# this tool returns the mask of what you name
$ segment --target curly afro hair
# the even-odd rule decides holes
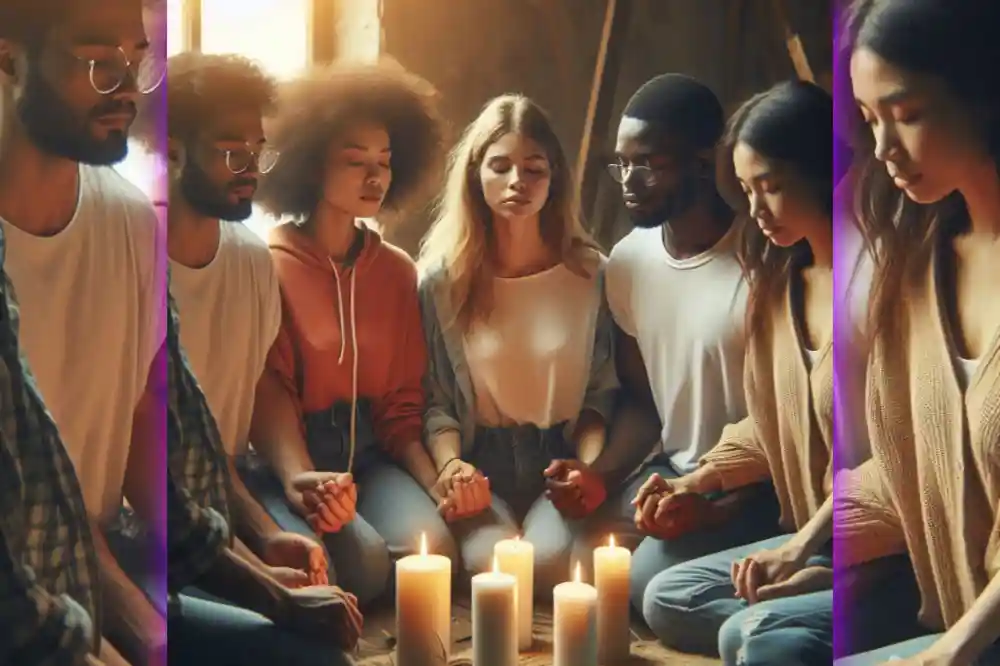
[[[228,54],[207,54],[191,51],[172,56],[167,61],[166,80],[154,94],[143,97],[140,101],[138,114],[129,134],[152,152],[159,152],[162,138],[158,120],[165,109],[167,116],[167,136],[185,142],[192,140],[205,126],[236,108],[259,109],[263,115],[273,113],[277,99],[277,82],[255,62],[240,55]]]
[[[255,62],[243,56],[231,54],[206,54],[195,52],[184,52],[168,59],[166,84],[167,104],[167,136],[185,141],[191,140],[210,122],[225,115],[234,108],[260,109],[263,116],[274,112],[277,97],[277,82]]]
[[[430,83],[390,61],[376,64],[340,63],[312,70],[280,87],[278,113],[265,124],[270,145],[280,152],[280,159],[270,172],[261,175],[256,201],[273,216],[304,220],[313,213],[322,196],[323,181],[331,143],[354,123],[367,120],[384,123],[390,137],[392,178],[383,206],[390,211],[398,211],[417,198],[437,179],[444,155],[444,124],[437,107],[437,91]]]

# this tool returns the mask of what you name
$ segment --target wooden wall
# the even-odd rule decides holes
[[[506,92],[521,92],[535,99],[550,112],[568,154],[575,157],[579,149],[605,13],[605,0],[383,0],[383,52],[434,83],[441,92],[445,114],[456,135],[491,97]],[[730,109],[752,93],[795,74],[771,0],[618,0],[631,3],[625,50],[614,92],[613,119],[608,135],[593,138],[610,152],[619,114],[630,96],[645,80],[670,70],[690,74],[710,85]],[[789,20],[803,40],[812,69],[820,75],[831,68],[830,0],[785,0]],[[601,218],[605,243],[614,242],[628,228],[622,224],[616,184],[601,177],[592,218]],[[387,231],[391,240],[414,252],[428,222],[426,211],[395,224]]]

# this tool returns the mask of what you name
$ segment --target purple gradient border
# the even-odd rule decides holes
[[[834,404],[837,415],[834,421],[834,470],[843,469],[844,451],[852,444],[845,440],[851,428],[845,427],[852,415],[843,413],[849,404],[844,392],[851,384],[844,375],[851,371],[847,352],[837,353],[838,348],[846,350],[851,341],[850,306],[848,291],[854,267],[850,241],[847,234],[851,219],[849,181],[849,175],[843,175],[834,195],[833,207],[834,231],[834,258],[833,277],[835,298],[833,303],[834,347]],[[833,0],[831,10],[832,40],[832,90],[834,119],[833,136],[838,137],[843,126],[839,121],[847,110],[844,106],[852,103],[844,95],[850,88],[844,60],[840,56],[842,24],[843,0]],[[833,594],[833,646],[835,659],[844,657],[850,643],[849,624],[846,620],[849,613],[848,597],[843,586],[839,585],[835,567]],[[847,174],[851,155],[844,149],[848,143],[835,140],[833,152],[833,174]],[[834,538],[833,549],[834,563],[840,560],[841,544]],[[833,487],[834,496],[838,495],[840,484],[835,476]]]

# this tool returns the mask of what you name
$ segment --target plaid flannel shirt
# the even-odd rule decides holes
[[[180,344],[178,320],[173,302],[168,293],[167,352],[168,403],[167,426],[168,482],[167,493],[168,541],[168,590],[172,593],[193,582],[211,567],[223,549],[233,544],[228,526],[230,486],[229,470],[218,430],[205,398],[187,362]]]
[[[177,484],[186,491],[199,506],[214,509],[229,521],[229,502],[231,482],[226,454],[217,426],[206,399],[188,363],[180,343],[178,315],[172,297],[168,295],[168,322],[167,337],[170,420],[172,425],[176,419],[176,435],[168,438],[168,465]]]
[[[0,429],[0,663],[22,666],[74,666],[84,663],[87,653],[96,652],[100,638],[99,619],[101,615],[98,562],[87,513],[74,466],[62,444],[56,425],[45,407],[18,343],[18,310],[10,281],[2,271],[4,244],[0,228]]]

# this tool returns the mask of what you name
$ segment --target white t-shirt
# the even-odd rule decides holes
[[[699,458],[718,443],[723,427],[742,419],[746,414],[743,372],[745,349],[746,286],[735,254],[736,226],[710,250],[688,259],[673,258],[664,247],[661,229],[635,228],[611,250],[606,279],[607,299],[616,324],[627,334],[637,339],[662,424],[661,447],[678,470],[685,473],[696,469]]]
[[[220,221],[221,229],[219,246],[213,260],[205,267],[192,269],[171,260],[171,291],[179,315],[181,344],[215,418],[227,453],[231,455],[246,453],[256,385],[264,369],[267,354],[277,336],[281,323],[281,307],[278,283],[267,244],[243,224]]]
[[[597,277],[582,277],[561,264],[537,274],[520,278],[494,280],[494,306],[488,321],[477,325],[463,337],[464,350],[476,398],[477,423],[489,426],[533,424],[543,428],[578,418],[585,397],[594,350],[595,329],[601,296],[596,283]]]
[[[165,300],[161,225],[149,199],[112,168],[81,166],[79,198],[76,213],[66,228],[53,237],[32,236],[2,220],[8,247],[5,265],[20,305],[20,342],[46,404],[59,429],[80,480],[88,511],[104,522],[114,517],[120,509],[135,409],[145,389],[150,366],[165,337]]]

